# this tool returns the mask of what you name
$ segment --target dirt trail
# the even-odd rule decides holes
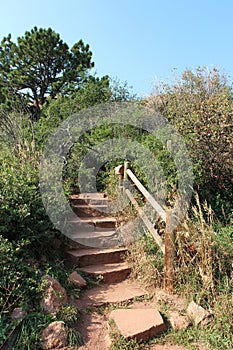
[[[182,309],[184,306],[184,300],[177,297],[165,294],[162,290],[158,290],[154,297],[152,299],[139,301],[129,301],[122,302],[122,300],[126,299],[128,295],[127,287],[131,285],[132,291],[135,287],[138,292],[142,291],[135,282],[129,279],[118,283],[114,289],[114,285],[101,285],[95,288],[87,290],[84,292],[80,299],[76,300],[75,304],[79,309],[81,313],[81,317],[78,323],[78,329],[82,335],[84,343],[84,345],[78,348],[80,350],[108,350],[111,346],[111,340],[108,323],[109,319],[108,316],[111,310],[116,307],[126,308],[147,309],[155,308],[159,309],[161,300],[163,300],[174,309]],[[186,347],[168,344],[163,345],[153,344],[145,345],[145,350],[187,350]],[[108,304],[107,300],[112,300],[114,304]],[[200,350],[205,350],[204,348],[200,348]],[[101,309],[98,308],[102,305]]]

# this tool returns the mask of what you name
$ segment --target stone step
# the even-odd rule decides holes
[[[70,195],[70,199],[72,200],[79,199],[83,199],[87,200],[92,199],[102,199],[107,198],[107,195],[105,193],[99,192],[92,192],[88,193],[82,193]]]
[[[73,205],[72,208],[75,213],[80,217],[86,217],[88,216],[93,217],[106,216],[106,214],[108,207],[107,205],[94,205],[90,204],[86,205],[82,204],[81,205],[77,204],[79,205]]]
[[[116,309],[111,312],[109,316],[109,320],[113,320],[121,335],[126,339],[130,339],[134,338],[138,341],[144,341],[148,339],[164,332],[167,328],[161,315],[158,310],[154,309]]]
[[[95,277],[102,276],[103,276],[102,282],[105,283],[114,283],[119,282],[125,279],[130,275],[131,269],[127,263],[125,262],[121,262],[123,263],[104,264],[96,265],[92,265],[81,268],[81,272],[82,271]]]
[[[73,205],[89,205],[87,204],[96,205],[105,205],[109,203],[107,202],[110,202],[107,196],[103,193],[83,193],[79,194],[75,194],[70,196],[70,200]]]
[[[78,235],[74,237],[72,235],[68,237],[72,240],[72,241],[80,244],[88,248],[103,248],[101,249],[108,248],[114,248],[119,246],[120,242],[118,236],[115,232],[112,234],[108,232],[100,234],[97,232],[93,231],[92,234],[88,234],[87,236],[78,236]]]
[[[115,230],[105,229],[96,229],[98,230],[84,231],[78,231],[73,233],[69,238],[73,239],[73,240],[77,239],[92,238],[103,237],[101,238],[107,237],[105,238],[110,237],[108,238],[112,237],[117,236],[117,234]]]
[[[72,262],[80,267],[88,266],[98,264],[96,265],[103,264],[118,263],[123,261],[124,256],[127,252],[127,248],[123,247],[124,248],[106,249],[83,249],[67,251],[67,256]]]
[[[72,204],[73,205],[106,205],[110,203],[110,201],[107,197],[105,198],[84,198],[74,197],[70,197],[70,201]]]
[[[120,282],[111,284],[101,284],[93,288],[85,290],[82,294],[79,299],[75,300],[79,309],[81,309],[86,306],[92,306],[96,307],[111,304],[115,305],[141,297],[148,296],[148,292],[140,287],[139,287],[137,282],[127,279]]]
[[[97,228],[115,228],[116,226],[116,219],[112,217],[98,217],[94,218],[90,217],[86,216],[88,217],[81,217],[80,220],[70,221],[68,223],[76,226],[78,230],[78,227],[83,225],[84,224],[89,225],[86,227],[90,226],[93,226]]]

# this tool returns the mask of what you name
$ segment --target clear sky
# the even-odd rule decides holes
[[[176,67],[178,74],[187,68],[194,69],[198,66],[216,67],[224,70],[228,75],[233,76],[233,0],[143,0],[60,0],[42,0],[34,2],[30,0],[2,0],[0,8],[0,32],[1,38],[11,32],[14,40],[35,26],[45,28],[50,27],[60,34],[61,38],[71,46],[80,39],[89,44],[92,52],[96,71],[98,76],[109,75],[122,81],[127,81],[141,97],[148,95],[158,81],[169,81],[172,77],[172,70]]]

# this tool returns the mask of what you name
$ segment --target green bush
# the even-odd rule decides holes
[[[21,306],[26,309],[35,307],[39,299],[41,290],[41,279],[43,271],[38,262],[30,256],[30,240],[22,240],[19,242],[11,242],[7,239],[0,236],[0,254],[1,258],[0,265],[0,273],[1,277],[0,282],[0,313],[8,314],[13,308]]]
[[[198,192],[202,201],[206,199],[213,209],[219,219],[229,222],[232,213],[233,191],[232,143],[233,123],[233,110],[232,87],[223,74],[215,68],[210,70],[205,67],[198,67],[195,71],[187,70],[170,85],[163,84],[162,89],[159,89],[159,94],[150,96],[146,102],[149,107],[161,112],[168,119],[184,138],[194,166],[195,184],[195,188]],[[223,215],[222,209],[223,207],[225,216]]]
[[[10,349],[15,350],[35,350],[40,348],[41,342],[41,333],[43,329],[47,327],[49,323],[54,321],[55,317],[38,312],[34,312],[32,311],[26,315],[24,319],[20,321],[13,320],[9,318],[7,319],[4,315],[0,320],[0,342],[1,344],[6,340],[12,330],[16,329],[15,338],[8,338]]]
[[[37,161],[26,158],[28,159],[21,159],[13,154],[6,154],[1,156],[0,181],[0,206],[1,210],[0,225],[0,234],[4,237],[15,241],[23,239],[27,239],[30,243],[30,249],[34,249],[40,255],[42,250],[45,254],[49,247],[51,239],[54,235],[55,231],[47,215],[42,202],[39,186],[38,171]]]

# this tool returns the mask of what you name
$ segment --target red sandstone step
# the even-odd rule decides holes
[[[102,282],[105,283],[114,283],[119,282],[127,278],[131,271],[131,269],[127,263],[123,262],[123,263],[108,264],[92,265],[81,268],[81,272],[82,271],[95,277],[102,276],[103,276]]]
[[[70,235],[69,238],[73,241],[79,243],[84,246],[91,248],[111,248],[119,246],[119,239],[118,234],[114,231],[107,231],[101,232],[97,231],[94,231],[90,232],[83,232]]]
[[[88,204],[90,205],[74,205],[72,208],[75,213],[80,217],[84,217],[91,216],[91,217],[102,216],[106,215],[106,213],[108,206],[106,205],[94,205]]]
[[[103,205],[108,203],[109,201],[108,197],[103,193],[83,193],[79,194],[76,194],[72,195],[69,197],[72,204],[77,204],[81,205],[81,204],[85,205],[86,204],[99,205]]]
[[[127,339],[135,338],[138,341],[142,340],[146,340],[165,331],[167,327],[166,326],[161,315],[158,310],[154,309],[117,309],[110,312],[109,319],[113,319],[119,331],[124,338]]]
[[[80,220],[74,221],[68,221],[74,225],[77,225],[77,227],[83,224],[87,224],[91,226],[95,226],[97,228],[115,228],[116,226],[116,219],[112,217],[98,217],[94,218],[90,217],[81,217]]]
[[[113,249],[86,249],[72,250],[67,252],[67,255],[70,260],[75,264],[76,264],[80,267],[88,266],[98,264],[96,265],[103,264],[118,263],[123,261],[123,257],[126,252],[127,252],[127,248],[115,248]]]
[[[100,199],[107,198],[107,195],[105,193],[99,192],[92,192],[88,193],[82,193],[70,195],[70,198],[73,199]]]
[[[87,204],[94,205],[107,205],[110,201],[107,197],[105,198],[84,198],[74,197],[70,197],[70,200],[73,205],[89,205]]]
[[[93,306],[100,306],[105,305],[112,304],[116,305],[121,303],[145,296],[148,296],[148,292],[140,287],[136,281],[132,281],[127,279],[120,282],[111,284],[101,284],[93,288],[85,290],[77,301],[77,305],[81,310],[84,305]]]
[[[72,233],[72,235],[68,237],[72,239],[92,238],[95,238],[100,237],[98,238],[110,237],[108,238],[112,237],[117,236],[117,234],[115,230],[105,229],[99,229],[99,230],[81,231],[82,230]]]

